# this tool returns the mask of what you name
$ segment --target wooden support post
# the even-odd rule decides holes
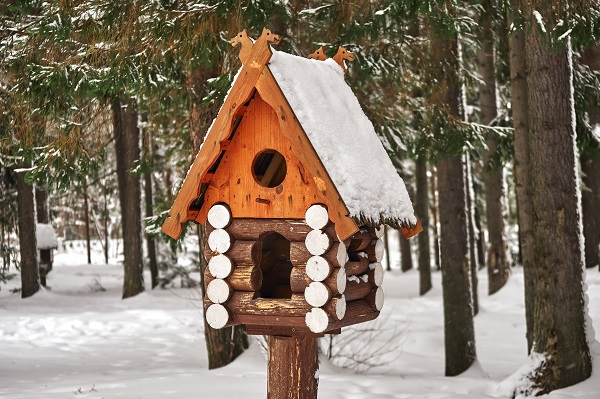
[[[297,337],[269,336],[268,341],[269,360],[268,365],[267,390],[267,399],[317,399],[318,376],[317,338],[309,337]]]

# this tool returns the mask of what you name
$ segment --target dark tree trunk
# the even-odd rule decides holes
[[[400,231],[398,235],[399,239],[399,246],[401,254],[401,268],[402,272],[406,272],[413,269],[412,251],[411,244],[407,238],[406,238]],[[407,184],[407,190],[410,198],[413,203],[415,198],[414,189],[411,184]],[[406,178],[404,178],[404,179],[406,183]]]
[[[25,183],[25,172],[16,172],[17,188],[17,196],[18,200],[17,207],[18,217],[19,239],[20,263],[22,289],[21,294],[22,298],[30,297],[40,290],[40,282],[37,258],[36,233],[36,224],[34,216],[35,210],[33,187]]]
[[[432,224],[434,252],[435,270],[440,271],[441,270],[440,249],[440,245],[438,225],[438,204],[437,177],[437,168],[432,165],[430,169],[431,175],[430,183],[431,187],[432,203],[431,202]]]
[[[386,226],[384,226],[384,242],[386,265],[386,269],[387,271],[391,271],[391,264],[389,246],[389,228]]]
[[[586,153],[582,153],[580,159],[583,176],[582,181],[588,190],[583,191],[582,196],[583,229],[585,241],[585,264],[587,268],[595,267],[599,267],[600,263],[600,154],[591,155]],[[596,123],[600,123],[600,115],[598,115],[598,119]],[[595,109],[600,112],[600,107]],[[592,119],[590,112],[590,120]]]
[[[85,232],[86,239],[87,259],[87,263],[91,265],[91,236],[90,232],[89,209],[89,202],[87,180],[86,178],[82,183],[84,203],[84,210]]]
[[[158,268],[155,239],[146,233],[146,241],[151,279],[151,286],[153,290],[158,284]],[[154,215],[153,204],[152,170],[147,167],[144,173],[144,186],[145,208],[145,213],[146,217],[151,217]],[[144,157],[147,163],[152,163],[153,156],[152,141],[150,134],[147,128],[144,128],[142,133],[143,139]],[[143,120],[147,119],[144,115]]]
[[[503,165],[491,165],[497,154],[497,146],[495,134],[489,132],[487,140],[488,150],[484,156],[484,163],[483,178],[485,186],[485,192],[486,212],[489,242],[487,257],[488,283],[488,291],[491,296],[506,284],[510,271],[507,255],[507,247],[505,219],[507,215],[505,207],[505,191]],[[497,116],[497,103],[495,73],[494,37],[492,24],[493,19],[497,14],[491,0],[484,0],[479,22],[481,27],[481,46],[478,57],[478,69],[485,85],[480,88],[480,122],[484,125],[490,124]]]
[[[481,223],[481,208],[477,205],[478,201],[477,191],[475,194],[475,218],[475,225],[478,236],[476,244],[477,244],[477,254],[478,264],[477,269],[480,270],[485,267],[485,235]]]
[[[581,153],[581,167],[583,175],[583,184],[589,189],[582,192],[582,197],[583,229],[585,240],[585,257],[586,267],[598,267],[600,264],[600,161],[600,155],[597,151],[594,153]],[[600,46],[590,46],[584,53],[581,60],[592,69],[597,71],[600,70]],[[592,104],[589,109],[589,121],[593,129],[596,125],[600,125],[600,107]]]
[[[209,365],[209,369],[219,368],[230,363],[238,357],[244,350],[248,348],[248,340],[244,324],[217,330],[210,327],[204,317],[205,333],[205,337],[208,355]],[[190,112],[190,132],[193,150],[194,154],[196,154],[204,140],[208,128],[214,116],[213,113],[193,103]],[[217,72],[209,70],[198,70],[194,73],[190,74],[188,84],[191,91],[197,96],[199,96],[198,101],[206,91],[205,83],[207,78],[217,76]],[[202,296],[205,297],[204,280],[204,273],[206,266],[206,261],[203,256],[206,238],[204,226],[199,226],[198,230],[200,261],[200,267]]]
[[[533,313],[534,305],[534,265],[532,227],[533,223],[533,205],[530,179],[528,98],[527,91],[525,54],[525,39],[524,32],[516,29],[509,37],[509,50],[510,62],[512,115],[514,132],[514,181],[516,192],[518,215],[520,251],[524,276],[526,328],[527,348],[530,353],[533,343],[534,317]],[[517,0],[511,0],[512,8],[516,10],[518,4]]]
[[[42,187],[36,187],[35,192],[35,199],[36,209],[37,223],[46,224],[50,223],[49,221],[48,200],[47,191]]]
[[[444,309],[445,373],[448,377],[460,374],[469,368],[476,359],[473,313],[469,276],[469,243],[466,205],[466,192],[463,160],[459,156],[448,159],[440,159],[438,163],[438,177],[440,228],[441,232],[440,249]],[[440,99],[453,118],[464,119],[463,111],[460,106],[461,99],[460,80],[458,75],[459,61],[458,38],[455,36],[447,38],[432,37],[431,50],[432,62],[430,67],[439,83],[433,87],[433,98]]]
[[[465,169],[464,173],[466,194],[466,211],[467,221],[470,268],[469,273],[471,289],[472,301],[473,315],[477,315],[479,310],[478,293],[478,277],[477,273],[478,269],[478,261],[476,247],[475,217],[474,194],[473,179],[472,174],[471,161],[468,154],[464,158]]]
[[[230,363],[247,349],[249,345],[245,329],[245,326],[241,325],[219,329],[214,329],[208,325],[204,318],[205,338],[207,347],[209,364],[209,369],[213,369],[225,366]],[[203,255],[203,249],[200,253],[200,266],[201,286],[202,296],[205,297],[205,290],[204,277],[207,263]],[[197,232],[200,248],[204,248],[206,244],[206,235],[204,226],[198,224]]]
[[[584,302],[582,274],[583,262],[580,207],[577,201],[579,193],[578,177],[576,171],[575,131],[570,39],[549,49],[548,38],[551,34],[542,34],[532,14],[533,9],[539,12],[549,32],[554,32],[550,22],[559,10],[553,9],[552,2],[534,0],[526,4],[527,9],[525,14],[532,18],[526,32],[526,51],[529,122],[531,184],[533,196],[533,236],[535,265],[534,322],[533,349],[545,357],[545,362],[536,369],[531,371],[532,389],[541,394],[572,385],[589,378],[591,371],[591,362],[585,327]]]
[[[141,194],[139,177],[131,172],[135,162],[140,159],[139,131],[137,120],[137,113],[134,109],[134,100],[116,100],[113,104],[113,115],[117,168],[117,173],[122,224],[124,263],[124,273],[123,298],[132,297],[144,291],[141,220]]]
[[[430,243],[429,234],[429,198],[427,172],[427,161],[424,156],[417,158],[415,167],[416,193],[415,209],[416,215],[424,230],[418,236],[418,266],[420,278],[420,284],[419,291],[420,295],[424,295],[432,288],[431,275]]]
[[[42,187],[35,187],[35,205],[36,209],[37,223],[44,224],[49,224],[48,198],[46,190]],[[51,259],[51,249],[42,249],[40,250],[39,274],[41,286],[46,287],[47,275],[52,269],[52,262],[43,262],[42,259]]]
[[[109,219],[108,204],[108,190],[105,183],[103,188],[104,216],[103,225],[104,223],[104,253],[105,263],[108,264],[109,254],[109,243],[110,237],[108,229],[109,223],[108,224]]]
[[[411,245],[408,239],[407,240],[401,232],[399,235],[399,242],[401,253],[401,267],[402,273],[413,269]]]

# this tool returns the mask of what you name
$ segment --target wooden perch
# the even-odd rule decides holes
[[[309,55],[308,54],[308,59],[314,59],[319,61],[323,61],[329,58],[325,53],[323,47],[324,46],[319,47],[319,48]]]
[[[355,57],[353,53],[349,52],[345,47],[340,46],[336,54],[333,58],[343,70],[345,75],[347,71],[347,69],[345,65],[345,60],[349,61],[353,61]]]

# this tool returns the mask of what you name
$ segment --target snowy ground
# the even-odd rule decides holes
[[[200,301],[197,291],[188,289],[153,290],[127,300],[121,300],[122,267],[115,264],[86,265],[82,251],[76,248],[55,256],[55,268],[49,275],[48,285],[52,288],[25,300],[9,292],[18,282],[0,286],[0,398],[141,398],[145,399],[182,398],[266,398],[266,363],[259,346],[253,341],[251,349],[229,367],[208,371],[202,327]],[[434,273],[434,290],[423,297],[418,297],[418,274],[414,271],[403,274],[397,271],[387,273],[384,284],[387,301],[377,326],[384,332],[353,343],[363,353],[367,343],[374,350],[391,340],[391,349],[370,360],[385,364],[361,374],[322,361],[318,397],[325,399],[374,399],[397,398],[432,399],[507,397],[500,385],[526,361],[523,292],[523,277],[520,269],[515,269],[508,285],[491,298],[486,295],[487,280],[485,271],[479,273],[481,310],[475,321],[478,364],[459,377],[444,378],[443,322],[440,274]],[[587,382],[547,395],[551,399],[575,398],[600,399],[600,353],[597,342],[594,351],[594,374]],[[596,270],[588,270],[590,312],[596,331],[600,331],[600,273]],[[354,334],[346,330],[339,339]]]

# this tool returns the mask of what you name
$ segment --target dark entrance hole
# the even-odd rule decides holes
[[[259,266],[263,275],[262,285],[260,291],[260,297],[265,298],[291,298],[292,294],[290,283],[290,279],[292,267],[290,260],[290,242],[280,234],[276,233],[271,233],[262,238],[262,256]]]
[[[255,158],[253,164],[253,175],[258,184],[264,187],[273,188],[279,185],[284,181],[287,171],[287,165],[284,156],[275,150],[266,150],[259,153]]]

